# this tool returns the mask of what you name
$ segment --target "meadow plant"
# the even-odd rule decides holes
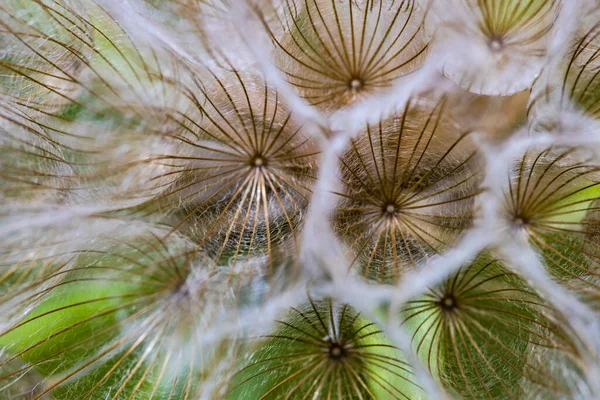
[[[600,4],[597,0],[2,0],[0,10],[0,399],[46,400],[105,399],[596,399],[600,396]]]

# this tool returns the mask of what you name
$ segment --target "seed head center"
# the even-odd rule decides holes
[[[256,156],[252,159],[251,163],[253,167],[259,168],[265,165],[265,160],[260,156]]]
[[[332,343],[329,348],[329,357],[334,360],[338,361],[342,359],[344,355],[344,348],[340,345],[336,343]]]
[[[349,86],[350,90],[354,93],[356,93],[363,89],[364,84],[362,80],[357,78],[355,78],[350,81]]]
[[[397,209],[396,205],[392,204],[388,204],[388,205],[384,207],[383,212],[384,215],[388,217],[394,217],[397,213],[398,209]]]
[[[457,307],[457,303],[456,298],[451,294],[447,294],[449,295],[445,295],[441,300],[440,303],[443,308],[447,310],[452,310],[456,308]]]
[[[514,225],[519,228],[523,228],[527,226],[528,225],[528,221],[526,218],[518,216],[519,217],[515,217],[513,220]]]
[[[504,46],[504,41],[500,38],[495,37],[491,39],[490,39],[488,43],[489,49],[493,52],[498,52],[502,50]]]

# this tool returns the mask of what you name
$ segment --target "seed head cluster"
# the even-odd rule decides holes
[[[600,3],[594,0],[5,0],[0,5],[0,399],[40,400],[347,399],[600,399],[600,23]]]

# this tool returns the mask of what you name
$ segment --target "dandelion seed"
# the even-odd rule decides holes
[[[224,76],[212,75],[212,80],[206,79],[201,85],[198,81],[183,93],[191,100],[191,109],[184,115],[171,115],[178,125],[178,131],[165,137],[174,152],[156,156],[169,168],[163,175],[156,177],[166,188],[157,200],[171,213],[176,228],[185,230],[198,241],[198,246],[220,262],[229,262],[233,264],[246,255],[265,256],[272,260],[280,246],[294,248],[301,218],[308,204],[309,195],[316,173],[319,150],[314,141],[304,134],[302,128],[286,108],[276,92],[260,78],[235,72],[224,72]],[[232,79],[235,84],[230,84],[225,78]]]
[[[327,112],[332,112],[348,105],[369,94],[380,92],[393,85],[394,81],[418,68],[422,63],[428,47],[428,38],[423,28],[423,11],[417,1],[403,0],[389,4],[382,0],[368,1],[347,1],[313,0],[305,1],[285,0],[285,13],[279,24],[266,22],[277,50],[275,54],[277,64],[300,95],[310,103]]]
[[[580,373],[579,357],[565,330],[553,318],[551,309],[519,278],[500,264],[486,256],[481,256],[470,266],[464,267],[438,287],[432,289],[426,294],[409,302],[406,306],[403,323],[413,334],[412,338],[416,350],[423,360],[447,388],[462,398],[522,398],[535,391],[546,396],[560,395],[568,397],[573,396],[574,385],[565,378],[571,371],[554,371],[551,363],[558,359],[564,369],[572,368],[575,374]]]
[[[598,17],[591,0],[575,6],[560,0],[4,0],[0,5],[0,397],[41,399],[194,399],[201,398],[422,399],[439,383],[452,398],[599,398],[599,367],[594,345],[597,327],[600,226],[597,155],[579,148],[515,149],[523,143],[570,140],[547,135],[515,138],[506,149],[526,152],[508,171],[501,156],[501,176],[483,165],[477,145],[483,141],[492,161],[496,140],[523,131],[525,103],[543,65],[559,58],[561,42],[570,46],[562,63],[547,65],[532,91],[529,122],[552,121],[542,127],[576,134],[598,130]],[[486,243],[487,227],[506,228],[498,242],[496,250],[514,262],[528,260],[537,272],[531,273],[524,261],[512,268],[483,254],[448,277],[441,271],[419,269],[430,257],[454,271]],[[528,245],[534,249],[552,277],[587,304],[583,307],[554,304],[531,288],[551,286]],[[406,331],[433,379],[396,348],[410,348]],[[330,271],[352,270],[348,277],[302,273],[325,262]],[[375,122],[332,137],[327,130],[359,120]],[[572,44],[565,36],[574,9],[581,10]],[[486,173],[486,187],[506,198],[478,197]],[[357,309],[375,318],[387,317],[386,334]],[[407,295],[393,289],[399,280],[404,288],[418,288]],[[477,216],[476,231],[460,241]],[[381,314],[388,303],[403,312]],[[307,289],[319,295],[319,301],[303,297]],[[575,319],[562,312],[565,307],[579,311]],[[462,88],[445,85],[442,72]],[[570,120],[562,117],[575,109],[579,114]],[[317,119],[320,142],[312,138]],[[581,121],[580,127],[561,124],[566,121]],[[429,279],[442,284],[424,289]]]
[[[560,121],[561,112],[575,110],[588,117],[595,119],[600,119],[600,75],[597,71],[600,66],[599,56],[600,40],[600,28],[596,22],[600,11],[597,9],[591,13],[590,21],[585,20],[580,25],[574,42],[569,48],[564,58],[557,65],[550,65],[546,67],[547,76],[537,81],[533,88],[532,97],[530,104],[530,117],[536,128],[554,130],[560,127]]]
[[[389,119],[368,127],[362,135],[352,141],[349,150],[342,156],[340,175],[343,187],[334,220],[337,231],[345,240],[354,258],[353,267],[358,267],[366,277],[383,282],[398,281],[404,270],[413,268],[425,259],[451,245],[470,224],[473,218],[473,200],[478,192],[479,175],[475,150],[467,135],[460,133],[446,111],[445,100],[430,104],[425,101],[413,100],[401,113]]]
[[[423,396],[422,390],[414,382],[414,376],[396,348],[388,342],[381,330],[348,305],[337,305],[331,300],[311,301],[307,304],[291,309],[285,319],[278,321],[278,327],[273,334],[266,335],[256,351],[250,356],[249,361],[236,375],[230,393],[230,398],[253,398],[270,399],[281,398],[290,399],[294,398],[333,399],[384,398],[405,399]]]
[[[433,28],[438,30],[437,39],[443,48],[456,48],[455,52],[447,52],[444,68],[445,74],[463,87],[473,92],[491,95],[504,95],[513,94],[529,88],[542,69],[547,49],[547,42],[555,20],[558,1],[534,0],[519,1],[513,0],[458,0],[439,4],[439,10],[432,12],[439,17],[432,19]]]
[[[531,244],[543,257],[549,271],[557,280],[597,306],[600,299],[600,272],[598,268],[597,237],[595,230],[600,223],[597,219],[596,205],[600,194],[598,183],[599,168],[590,162],[581,150],[573,148],[548,148],[550,149],[528,151],[513,167],[505,196],[505,213],[507,220],[512,222],[513,226],[524,233]]]
[[[35,400],[51,394],[57,398],[69,398],[69,393],[77,392],[80,399],[103,397],[116,398],[134,397],[143,392],[162,398],[171,393],[179,399],[201,393],[203,382],[217,369],[227,365],[227,357],[235,352],[235,343],[226,338],[208,346],[209,340],[203,335],[215,322],[227,320],[238,307],[233,290],[244,285],[243,274],[221,273],[214,263],[179,240],[164,242],[152,234],[133,241],[118,243],[110,250],[89,249],[82,251],[77,260],[57,272],[63,277],[51,287],[38,283],[35,296],[42,299],[23,320],[0,332],[0,344],[11,351],[0,358],[0,382],[8,384],[30,370],[45,377],[46,387],[36,392]],[[21,368],[6,369],[19,359],[27,361]]]

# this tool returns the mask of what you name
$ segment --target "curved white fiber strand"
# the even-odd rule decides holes
[[[499,255],[537,290],[541,293],[543,297],[553,305],[568,322],[570,327],[576,334],[578,341],[584,344],[580,347],[582,357],[585,362],[584,372],[596,398],[600,395],[600,371],[597,364],[598,360],[597,352],[600,347],[598,335],[598,322],[593,311],[583,303],[552,280],[537,255],[527,243],[520,243],[511,236],[507,235],[506,240],[498,248]]]
[[[557,20],[555,22],[551,37],[549,41],[547,58],[551,62],[562,57],[566,54],[569,45],[577,28],[579,22],[589,11],[592,5],[592,1],[586,0],[570,1],[562,1]]]
[[[264,334],[265,330],[273,326],[274,322],[280,317],[283,312],[296,305],[300,302],[306,299],[306,288],[301,285],[297,285],[293,289],[289,289],[277,295],[273,295],[269,300],[259,306],[249,308],[244,310],[244,313],[227,322],[203,332],[203,341],[206,345],[217,344],[225,337],[238,335],[243,331],[254,333]]]
[[[0,229],[0,236],[14,234],[25,229],[41,228],[51,226],[55,227],[67,224],[72,224],[74,220],[86,218],[92,218],[101,213],[110,211],[115,209],[115,206],[87,205],[70,205],[66,207],[59,205],[48,205],[44,207],[6,207],[10,212],[13,217],[4,219]]]
[[[333,193],[339,184],[337,174],[340,157],[349,140],[343,134],[332,138],[321,154],[321,165],[317,182],[313,189],[312,199],[306,218],[306,224],[302,235],[301,252],[300,257],[305,267],[311,269],[313,273],[319,274],[325,267],[334,281],[344,280],[347,271],[345,259],[340,244],[333,231],[330,221],[331,214],[337,203],[337,196]]]

